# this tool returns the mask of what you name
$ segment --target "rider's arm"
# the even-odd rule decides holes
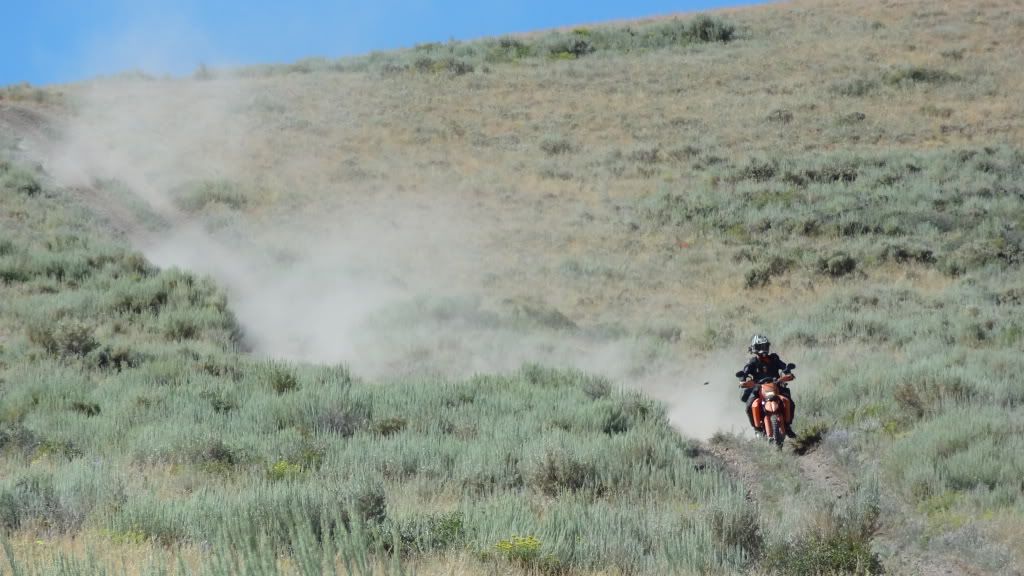
[[[784,374],[788,375],[792,375],[791,371],[788,367],[788,363],[784,362],[778,355],[773,355],[774,357],[775,368],[779,370]],[[795,375],[792,376],[795,377]]]
[[[785,362],[779,357],[776,354],[774,358],[775,362],[775,367],[783,373],[780,379],[783,383],[787,383],[795,379],[795,376],[789,368],[787,363]]]
[[[756,368],[754,364],[754,360],[751,360],[742,367],[741,372],[745,375],[739,380],[746,381],[751,380],[756,372]]]

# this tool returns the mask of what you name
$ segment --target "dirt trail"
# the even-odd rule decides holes
[[[28,107],[12,104],[0,103],[0,135],[8,136],[14,139],[16,151],[27,158],[36,159],[43,156],[43,152],[56,141],[56,132],[51,121],[44,113]]]
[[[837,464],[822,451],[813,448],[801,456],[793,455],[798,465],[801,477],[807,479],[812,485],[828,494],[834,499],[841,499],[851,495],[851,485]],[[756,466],[741,454],[736,444],[730,441],[722,442],[711,441],[705,445],[707,452],[723,462],[747,488],[749,498],[756,498],[758,489],[761,484]],[[788,446],[785,451],[790,452]]]
[[[955,558],[937,556],[899,546],[900,538],[884,525],[872,539],[888,547],[896,546],[893,558],[886,562],[886,574],[913,576],[936,576],[959,575],[982,576],[984,572]],[[796,455],[788,445],[785,450],[796,462],[801,477],[836,501],[853,496],[853,484],[840,465],[824,449],[814,446],[802,455]],[[706,452],[721,461],[747,489],[747,499],[753,501],[758,498],[762,483],[756,465],[743,455],[736,441],[726,440],[721,442],[712,441],[705,444]]]
[[[45,171],[49,169],[48,163],[60,141],[60,132],[57,127],[59,120],[51,111],[18,104],[0,103],[0,138],[9,138],[13,143],[13,154],[21,161],[41,165]],[[71,197],[86,205],[96,216],[102,219],[110,230],[116,235],[137,238],[146,228],[140,223],[140,214],[129,209],[124,200],[91,184],[78,184],[64,189]]]

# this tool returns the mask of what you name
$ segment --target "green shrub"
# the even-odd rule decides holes
[[[359,431],[367,428],[371,418],[371,411],[369,406],[364,402],[349,400],[343,402],[322,407],[321,411],[317,414],[314,424],[317,429],[343,437],[349,437]]]
[[[167,339],[178,341],[195,339],[201,334],[202,329],[195,315],[188,312],[172,312],[161,316],[161,331]]]
[[[513,318],[528,324],[554,329],[571,330],[577,329],[577,325],[560,311],[544,302],[533,298],[522,298],[518,299],[506,299],[502,303],[509,308]]]
[[[912,244],[900,243],[890,243],[881,248],[879,255],[879,259],[884,262],[890,261],[902,264],[909,263],[932,264],[936,263],[937,259],[932,249],[922,246]]]
[[[0,283],[7,284],[12,284],[26,282],[32,278],[24,263],[15,258],[9,257],[0,257]]]
[[[284,460],[279,460],[269,467],[267,471],[267,478],[272,481],[284,481],[294,479],[302,476],[305,470],[301,465]]]
[[[26,428],[20,422],[0,424],[0,451],[5,451],[10,450],[19,453],[24,456],[32,455],[41,444],[42,440],[31,430]]]
[[[406,428],[407,422],[404,418],[398,417],[392,417],[376,422],[373,426],[374,431],[382,436],[389,436],[400,432]]]
[[[494,547],[496,552],[500,557],[529,571],[545,575],[561,574],[565,572],[565,568],[559,558],[553,554],[546,554],[542,552],[543,544],[536,536],[520,536],[514,535],[509,538],[499,540]]]
[[[100,414],[101,410],[100,406],[98,404],[90,402],[74,401],[71,405],[72,410],[88,417],[92,417]]]
[[[612,391],[611,383],[607,380],[600,378],[592,378],[587,380],[583,383],[582,390],[585,395],[592,400],[597,400],[608,397]]]
[[[0,170],[0,187],[9,189],[21,194],[28,196],[36,196],[42,192],[42,185],[36,175],[32,172],[20,167],[8,165],[5,169]]]
[[[777,163],[770,161],[751,160],[748,164],[736,173],[733,178],[736,181],[748,180],[756,182],[765,182],[774,178],[777,171]]]
[[[220,413],[227,413],[237,409],[238,407],[236,402],[225,394],[216,392],[204,392],[201,396],[207,399],[215,412]]]
[[[553,56],[560,57],[566,55],[570,55],[574,58],[579,58],[588,54],[593,53],[596,49],[590,42],[583,38],[575,37],[570,37],[549,47],[549,50]]]
[[[387,504],[386,495],[383,487],[377,484],[371,483],[367,484],[357,484],[350,495],[352,511],[364,522],[377,523],[383,522],[387,516]]]
[[[498,39],[498,45],[509,58],[517,60],[529,56],[534,52],[530,45],[518,38],[506,36]]]
[[[553,156],[567,154],[573,152],[575,147],[571,141],[561,136],[545,136],[540,142],[540,148],[546,155]]]
[[[592,462],[584,460],[568,451],[553,448],[545,451],[530,473],[530,483],[541,493],[547,496],[557,496],[564,491],[576,492],[585,490],[590,493],[599,494],[603,492],[604,488],[596,465]]]
[[[831,91],[836,94],[843,96],[854,97],[860,97],[865,96],[876,90],[880,85],[878,81],[874,79],[860,78],[856,78],[839,82],[832,84]]]
[[[15,530],[20,527],[21,519],[19,512],[18,503],[15,495],[9,491],[4,490],[0,492],[0,526],[7,530]]]
[[[852,113],[845,114],[839,117],[837,121],[838,125],[853,125],[858,124],[866,120],[867,116],[862,112],[850,112]]]
[[[201,448],[197,456],[198,462],[229,467],[235,465],[238,459],[237,453],[222,441],[218,439],[214,439],[207,442]]]
[[[919,66],[907,66],[894,69],[885,74],[884,79],[888,84],[903,86],[921,84],[941,84],[960,80],[959,76],[944,70]]]
[[[245,208],[248,203],[248,196],[236,183],[224,180],[216,180],[191,183],[172,191],[175,203],[180,209],[189,212],[198,212],[213,204],[219,204],[238,210]]]
[[[606,407],[603,416],[602,432],[610,435],[623,433],[654,417],[659,413],[652,402],[636,395],[628,395],[615,404]]]
[[[444,61],[445,70],[453,75],[458,76],[473,73],[475,69],[472,63],[452,58]]]
[[[495,545],[496,552],[506,560],[528,569],[536,570],[542,574],[556,574],[562,571],[561,563],[553,554],[542,554],[543,543],[535,536],[518,536],[514,535],[509,538],[500,540]]]
[[[734,25],[718,18],[706,15],[699,15],[690,22],[688,29],[690,37],[696,41],[703,42],[729,42],[735,38],[736,29]]]
[[[762,550],[763,543],[758,520],[758,513],[755,507],[750,505],[746,499],[722,499],[713,503],[708,512],[711,528],[718,540],[731,547],[743,550],[748,557],[756,558]]]
[[[271,389],[278,394],[283,394],[297,390],[299,387],[299,382],[294,370],[284,365],[272,365],[267,372],[267,377],[268,383]]]
[[[38,471],[25,471],[14,480],[11,491],[0,496],[0,521],[13,528],[32,523],[46,527],[59,533],[69,533],[78,529],[84,520],[82,509],[76,509],[75,503],[62,495],[52,474],[48,472]]]
[[[823,574],[883,574],[881,562],[872,550],[869,537],[846,531],[840,531],[833,534],[810,536],[785,546],[773,546],[767,547],[763,563],[764,567],[772,573],[799,576],[817,576]]]
[[[420,554],[448,550],[456,547],[462,543],[466,534],[464,514],[460,512],[450,512],[450,513],[419,515],[401,524],[399,529],[403,543],[407,549]]]
[[[792,111],[785,109],[777,109],[768,114],[767,121],[782,124],[789,124],[794,118]]]
[[[645,147],[639,147],[632,150],[627,155],[628,159],[639,164],[648,165],[658,164],[662,160],[661,149],[657,146],[647,146]]]
[[[773,278],[777,277],[784,274],[790,270],[795,263],[791,260],[783,257],[773,256],[766,263],[758,265],[748,270],[745,276],[745,287],[748,289],[754,289],[763,287],[769,284]]]
[[[73,319],[63,319],[55,322],[48,322],[44,321],[32,324],[27,329],[27,336],[30,342],[46,350],[49,354],[63,356],[85,356],[98,347],[99,344],[95,337],[93,328],[86,323]]]
[[[829,426],[825,422],[818,421],[811,424],[801,426],[797,436],[793,442],[794,452],[799,455],[803,455],[808,453],[815,449],[820,443],[829,430]]]
[[[820,273],[833,278],[838,278],[853,273],[857,267],[857,263],[855,259],[845,252],[837,252],[829,256],[818,259],[817,268]]]
[[[151,357],[144,353],[134,349],[126,345],[122,344],[120,345],[103,345],[95,349],[90,355],[93,360],[96,367],[103,369],[110,369],[118,372],[137,367]]]

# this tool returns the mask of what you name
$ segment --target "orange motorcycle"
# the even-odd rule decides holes
[[[791,373],[787,373],[778,378],[764,378],[757,382],[750,380],[743,382],[739,386],[745,389],[756,388],[757,396],[751,406],[753,420],[759,429],[770,442],[781,448],[785,439],[788,425],[792,420],[793,413],[792,402],[782,393],[785,383],[795,379]],[[791,370],[796,366],[791,364],[788,369]]]

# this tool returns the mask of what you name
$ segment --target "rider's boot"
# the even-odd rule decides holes
[[[786,397],[789,401],[787,403],[788,420],[786,424],[786,436],[790,438],[795,438],[798,436],[793,429],[793,422],[795,419],[795,404],[790,397]]]
[[[752,405],[748,404],[746,412],[748,419],[749,424],[754,432],[755,437],[764,437],[765,435],[763,431],[758,427],[754,424],[754,420],[752,412]]]

